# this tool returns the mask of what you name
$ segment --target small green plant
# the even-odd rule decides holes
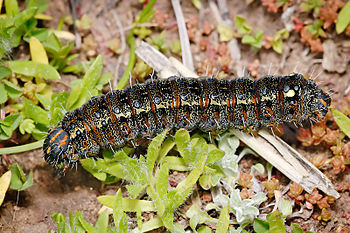
[[[91,94],[96,95],[100,94],[102,87],[111,79],[111,74],[108,73],[101,75],[102,67],[102,57],[99,55],[91,65],[82,79],[75,80],[72,85],[73,89],[70,95],[65,92],[55,94],[50,91],[43,93],[34,93],[34,97],[41,103],[43,107],[39,106],[30,99],[23,97],[23,104],[16,109],[17,114],[10,114],[4,119],[0,121],[0,140],[6,140],[10,138],[14,130],[18,128],[22,134],[29,133],[36,139],[39,140],[46,136],[48,129],[57,124],[62,118],[65,111],[79,107],[91,97]],[[30,61],[12,61],[8,63],[11,71],[19,75],[24,75],[27,77],[50,77],[55,79],[59,76],[56,70],[49,65],[37,63]],[[11,148],[0,148],[0,153],[10,153],[21,152],[25,149],[35,149],[32,147],[28,147],[19,146],[18,150]],[[49,75],[52,68],[52,75],[46,76],[40,75],[44,72]]]
[[[245,18],[241,16],[237,15],[234,19],[234,24],[237,29],[239,34],[247,34],[251,32],[252,31],[252,27],[248,24],[245,22]]]
[[[153,210],[157,211],[158,216],[160,223],[155,226],[164,226],[171,231],[180,227],[173,224],[173,220],[175,211],[185,200],[188,196],[201,175],[205,166],[210,153],[208,146],[204,141],[193,145],[185,137],[182,141],[179,137],[175,142],[178,148],[189,148],[196,153],[192,161],[191,159],[192,170],[186,178],[177,185],[175,189],[168,191],[168,182],[170,163],[164,156],[175,144],[167,142],[162,146],[164,139],[168,131],[164,131],[152,140],[148,148],[146,157],[141,156],[138,160],[129,157],[122,150],[116,153],[114,158],[115,162],[111,164],[114,172],[118,169],[120,173],[116,176],[132,182],[126,187],[131,197],[136,198],[144,189],[151,199],[153,204]],[[102,167],[92,167],[90,162],[82,161],[83,166],[91,169],[109,172],[112,171],[106,165]],[[110,197],[103,196],[98,198],[100,202],[108,207],[112,206]],[[148,211],[146,207],[140,205],[144,202],[136,202],[140,206],[135,206],[134,210]],[[157,159],[159,162],[159,168],[157,173],[154,173]],[[143,229],[146,224],[147,227],[149,223],[140,223],[139,228]],[[98,160],[96,166],[102,165],[102,160]],[[134,198],[129,201],[136,201]],[[185,132],[180,131],[180,134]]]
[[[234,37],[234,33],[232,29],[230,29],[232,28],[226,25],[220,24],[217,29],[219,33],[220,37],[220,42],[227,42],[233,39]]]
[[[255,34],[256,35],[251,34],[247,34],[243,36],[242,41],[243,44],[249,44],[255,51],[259,50],[262,46],[262,42],[264,31],[262,30],[257,30]]]
[[[82,232],[94,233],[97,232],[127,232],[125,231],[113,230],[108,224],[109,217],[107,211],[105,211],[101,214],[100,214],[98,218],[95,226],[94,226],[85,220],[81,211],[77,211],[74,217],[71,211],[69,214],[69,219],[67,222],[64,215],[60,213],[55,213],[51,215],[51,218],[56,222],[57,226],[57,232],[65,233]]]
[[[10,166],[11,175],[11,179],[10,188],[15,190],[20,191],[24,190],[29,187],[32,186],[33,182],[33,174],[31,171],[26,179],[25,174],[20,166],[17,163]]]
[[[245,22],[245,18],[244,18],[241,16],[236,16],[234,19],[234,24],[237,29],[238,33],[242,35],[242,43],[250,45],[251,47],[254,51],[258,51],[262,46],[264,31],[262,30],[258,30],[253,34],[251,26]]]
[[[274,51],[280,54],[283,52],[283,44],[282,39],[285,39],[289,37],[289,31],[288,33],[287,29],[281,29],[275,34],[272,41],[271,42],[272,47]]]
[[[279,211],[275,211],[271,213],[270,213],[266,216],[266,220],[258,218],[257,217],[254,221],[253,227],[255,232],[257,233],[276,232],[281,233],[285,233],[286,231],[284,220],[282,215]],[[304,233],[304,230],[297,224],[291,224],[290,229],[291,227],[291,233]],[[309,231],[305,232],[308,233],[312,233]]]
[[[152,37],[150,41],[151,44],[156,48],[163,53],[167,53],[168,51],[168,50],[165,37],[166,35],[166,31],[164,31],[157,35]]]
[[[305,12],[308,12],[313,11],[313,14],[318,17],[320,9],[324,3],[323,0],[304,0],[301,4],[301,10]]]
[[[229,206],[230,212],[234,214],[236,218],[237,223],[243,227],[252,222],[255,217],[259,214],[259,210],[256,206],[260,205],[263,202],[267,200],[266,194],[261,192],[256,194],[250,199],[244,199],[243,201],[240,195],[240,190],[234,188],[229,196],[229,197],[225,195],[221,194],[217,196],[214,200],[214,204],[218,206],[216,208]]]

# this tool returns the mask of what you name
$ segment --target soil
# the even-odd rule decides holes
[[[34,174],[34,184],[29,188],[20,192],[11,190],[7,192],[5,200],[0,209],[0,232],[46,232],[50,230],[56,230],[56,225],[50,216],[54,213],[62,213],[67,217],[70,210],[74,214],[77,210],[81,210],[86,220],[94,224],[102,205],[97,202],[97,197],[101,195],[114,194],[122,184],[112,185],[103,185],[79,166],[76,170],[71,170],[63,177],[58,179],[53,170],[43,159],[42,149],[21,154],[7,155],[9,163],[4,162],[0,167],[0,174],[4,173],[8,164],[18,163],[24,170],[27,175],[32,170]],[[335,94],[331,97],[336,107],[343,98],[350,84],[350,73],[324,72],[322,66],[322,53],[310,53],[308,48],[300,42],[299,35],[294,32],[285,43],[287,52],[282,56],[271,50],[262,49],[258,52],[254,52],[246,45],[239,43],[242,55],[240,62],[229,67],[233,77],[242,72],[240,69],[251,66],[255,60],[259,60],[257,72],[260,77],[267,73],[287,74],[294,71],[310,75],[314,70],[314,76],[322,72],[317,79],[327,89],[332,89]],[[128,61],[128,50],[123,53],[119,70],[115,70],[119,58],[109,52],[106,46],[106,41],[120,36],[112,12],[117,13],[125,29],[130,29],[132,23],[143,7],[138,0],[126,1],[116,1],[104,0],[98,1],[82,0],[77,2],[78,17],[86,13],[92,21],[91,32],[98,46],[97,51],[104,55],[105,72],[113,72],[116,78],[120,77],[123,72]],[[254,29],[263,29],[266,35],[272,35],[284,27],[281,18],[281,13],[275,14],[268,13],[265,8],[261,6],[260,2],[247,5],[244,0],[229,1],[229,12],[231,20],[238,14],[246,18],[248,24],[253,25]],[[316,232],[333,232],[340,226],[350,226],[350,201],[349,192],[342,192],[340,198],[331,206],[332,218],[325,226],[311,217],[306,221],[296,217],[293,221],[302,225],[304,229]],[[199,12],[189,1],[181,1],[185,19],[190,19],[194,16],[198,17],[200,25],[205,19],[216,27],[216,22],[206,1],[202,1],[204,9]],[[53,20],[44,25],[50,28],[56,28],[60,18],[71,14],[68,1],[58,0],[51,2],[46,14],[52,16]],[[155,9],[168,14],[168,27],[166,37],[169,47],[172,40],[178,39],[177,27],[171,27],[176,21],[170,1],[160,0],[155,4]],[[295,140],[295,134],[289,142],[308,158],[326,149],[323,148],[303,148]],[[191,43],[191,49],[196,67],[204,61],[208,54],[200,51],[198,44]],[[77,77],[71,76],[62,76],[62,83],[54,84],[54,91],[67,90],[68,82]],[[349,43],[349,38],[331,33],[329,39],[334,41],[338,45],[346,41]],[[350,173],[348,168],[341,176],[335,178],[335,182],[350,182]],[[219,43],[217,33],[213,33],[207,38],[216,47]],[[104,8],[109,2],[118,2],[110,7]],[[87,59],[86,55],[80,53],[80,59]],[[281,65],[284,55],[286,59],[282,67]]]

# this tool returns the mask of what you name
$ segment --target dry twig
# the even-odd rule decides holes
[[[179,1],[180,0],[171,0],[172,4],[176,18],[178,27],[180,40],[181,44],[182,58],[183,64],[189,69],[193,71],[194,71],[194,67],[192,55],[190,47],[190,44],[188,36],[185,22],[181,7]]]
[[[126,42],[125,35],[122,23],[121,22],[116,11],[114,9],[112,12],[114,19],[119,31],[121,39],[121,52],[118,58],[114,74],[113,83],[112,81],[112,86],[114,89],[117,85],[119,72],[119,68],[122,61],[124,57],[124,52],[126,48]]]

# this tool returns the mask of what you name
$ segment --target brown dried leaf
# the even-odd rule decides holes
[[[317,201],[321,200],[322,196],[323,195],[319,194],[318,190],[316,189],[315,188],[311,194],[306,193],[308,194],[305,194],[305,196],[306,200],[312,204],[316,204],[317,202]]]
[[[247,173],[240,173],[240,178],[239,176],[238,182],[242,187],[247,188],[252,187],[253,183],[251,180],[252,179],[252,175],[251,175]]]
[[[274,196],[274,191],[279,189],[279,180],[278,180],[274,178],[270,179],[272,180],[262,182],[262,183],[266,189],[268,193],[268,197],[271,198]]]
[[[212,31],[214,28],[214,26],[207,21],[204,21],[202,27],[202,34],[205,35],[209,35]]]
[[[337,174],[345,170],[345,161],[344,156],[336,156],[331,160],[331,164],[333,165],[333,170],[334,174]]]
[[[323,52],[323,49],[321,40],[318,38],[314,38],[314,37],[310,31],[305,27],[301,30],[301,42],[307,45],[309,45],[312,52]]]
[[[155,13],[153,21],[162,29],[164,28],[164,26],[166,23],[168,19],[168,14],[159,10],[156,10]]]
[[[267,11],[270,12],[277,13],[279,8],[279,6],[277,4],[277,0],[261,0],[263,6],[267,7]]]

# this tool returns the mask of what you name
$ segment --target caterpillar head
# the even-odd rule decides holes
[[[310,119],[314,121],[318,121],[322,119],[326,116],[329,107],[331,103],[331,99],[329,95],[317,86],[314,80],[310,79],[307,79],[307,83],[308,82],[304,91],[304,98],[303,103],[305,107],[305,112],[309,117]]]
[[[71,153],[73,148],[72,145],[69,134],[61,127],[59,126],[50,131],[48,135],[43,144],[44,158],[45,159],[47,163],[54,165],[60,164],[63,162],[71,162]]]
[[[87,131],[84,126],[82,118],[81,118],[79,109],[67,113],[58,126],[50,131],[47,137],[44,142],[43,148],[44,152],[44,159],[50,164],[56,166],[60,164],[64,163],[65,167],[75,163],[81,158],[93,157],[100,154],[100,146],[92,139],[93,137],[91,130]]]

